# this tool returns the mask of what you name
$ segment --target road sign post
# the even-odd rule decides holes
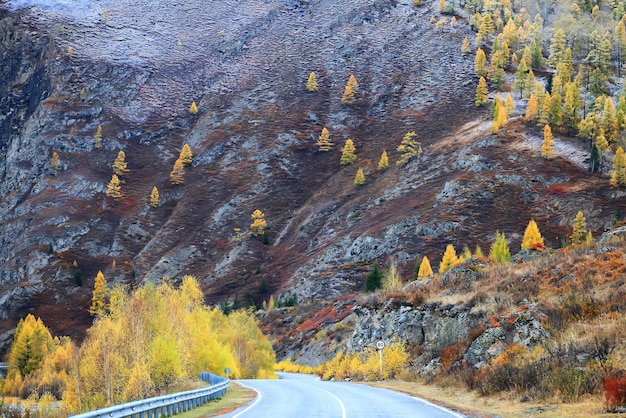
[[[226,367],[224,370],[225,373],[227,378],[229,378],[230,368]]]
[[[382,351],[385,347],[385,343],[383,340],[380,340],[376,341],[375,346],[379,353],[379,373],[381,380],[382,378]]]

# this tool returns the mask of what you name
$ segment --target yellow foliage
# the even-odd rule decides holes
[[[275,364],[274,370],[286,372],[290,373],[294,373],[313,374],[314,372],[313,367],[306,365],[301,365],[292,363],[290,359],[286,359],[279,362]]]
[[[316,369],[316,373],[325,380],[329,380],[333,378],[336,380],[342,380],[348,378],[355,380],[367,379],[368,380],[389,379],[397,376],[406,369],[409,357],[404,344],[401,340],[393,339],[382,351],[382,375],[380,372],[380,357],[381,353],[371,347],[364,351],[350,354],[345,354],[341,351],[331,360],[321,365]]]
[[[310,92],[314,92],[319,90],[317,82],[316,75],[313,71],[309,75],[307,83],[307,90]]]
[[[184,165],[183,161],[179,158],[175,162],[174,166],[170,174],[170,182],[173,184],[180,184],[184,183]]]
[[[389,167],[389,161],[388,156],[385,150],[382,153],[377,166],[377,170],[381,171],[384,170]]]
[[[329,137],[329,133],[328,128],[324,127],[321,132],[320,136],[318,138],[317,144],[319,151],[327,152],[331,150],[333,144],[330,142]]]
[[[420,266],[417,277],[419,278],[426,277],[430,276],[434,274],[429,260],[426,255],[424,256],[420,265]]]
[[[267,225],[267,223],[264,218],[264,213],[257,209],[250,215],[253,221],[250,227],[253,236],[259,236],[264,234],[264,231]]]
[[[357,80],[354,75],[350,75],[349,79],[345,88],[341,101],[344,104],[350,104],[354,103],[354,98],[356,94],[358,86]]]
[[[451,268],[458,264],[458,258],[455,250],[452,244],[448,244],[445,251],[441,261],[439,269],[439,273],[442,274],[449,270]]]
[[[107,186],[106,195],[106,196],[111,197],[117,200],[122,198],[121,188],[120,181],[117,175],[113,174],[111,180]]]
[[[150,198],[150,204],[151,206],[156,208],[157,207],[160,205],[160,198],[158,190],[156,186],[154,186],[151,193]]]
[[[525,230],[523,240],[521,246],[522,249],[537,248],[543,248],[544,240],[541,234],[535,221],[531,219]]]
[[[94,147],[98,149],[101,148],[102,148],[102,126],[100,125],[98,125],[96,132],[94,135]]]
[[[126,160],[125,162],[125,152],[121,150],[120,150],[117,157],[113,164],[113,172],[119,176],[122,176],[128,172]]]
[[[342,153],[340,161],[340,165],[349,165],[357,160],[356,152],[356,148],[353,141],[350,139],[348,139],[345,144],[342,150]]]
[[[189,109],[190,114],[195,115],[198,113],[198,109],[197,105],[195,101],[192,101],[192,102]]]
[[[354,185],[359,186],[364,185],[365,183],[365,177],[363,169],[360,167],[357,171],[354,181]]]

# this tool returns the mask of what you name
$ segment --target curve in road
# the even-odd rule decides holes
[[[223,417],[228,418],[273,418],[277,417],[286,418],[383,418],[387,417],[438,418],[459,418],[463,415],[415,397],[389,390],[344,382],[325,382],[314,376],[285,373],[279,373],[280,380],[244,380],[236,382],[256,391],[258,395],[253,402]]]

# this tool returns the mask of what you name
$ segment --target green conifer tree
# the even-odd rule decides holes
[[[511,257],[509,249],[504,233],[496,232],[496,237],[490,248],[489,258],[493,260],[494,262],[504,264],[509,263]]]

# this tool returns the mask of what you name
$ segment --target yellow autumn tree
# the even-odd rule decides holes
[[[318,140],[316,144],[318,147],[319,151],[326,152],[330,151],[333,145],[329,138],[329,133],[328,128],[324,127],[321,132],[321,133],[318,138]]]
[[[541,234],[535,221],[531,219],[525,230],[521,246],[522,249],[526,249],[541,250],[544,244],[544,240]]]
[[[170,174],[170,182],[175,185],[184,183],[184,165],[181,159],[177,159],[174,164],[174,166]]]
[[[150,205],[155,208],[159,206],[160,204],[160,197],[159,192],[156,186],[153,186],[150,197]]]
[[[102,126],[100,125],[99,124],[94,135],[94,146],[97,150],[98,149],[102,148]]]
[[[350,104],[354,103],[356,93],[357,93],[358,84],[355,76],[351,74],[348,81],[343,94],[341,101],[344,104]]]
[[[388,156],[386,152],[386,150],[384,150],[381,155],[381,156],[377,165],[377,170],[382,171],[388,168],[389,166],[389,161]]]
[[[266,227],[267,223],[264,217],[264,213],[258,209],[250,215],[253,221],[250,226],[251,232],[253,236],[259,236],[263,235]]]
[[[405,134],[402,140],[400,145],[396,149],[401,153],[401,157],[397,164],[398,165],[406,164],[412,159],[422,154],[423,152],[420,142],[416,140],[417,136],[414,130]]]
[[[359,186],[364,185],[365,183],[365,177],[363,169],[360,166],[355,176],[354,183],[354,185]]]
[[[456,252],[452,244],[448,244],[445,251],[441,262],[439,268],[439,273],[442,274],[449,270],[451,268],[457,265],[458,261],[458,256],[457,258]]]
[[[484,105],[487,101],[488,90],[486,81],[484,77],[480,77],[479,80],[476,90],[475,95],[475,104],[476,106],[480,106]]]
[[[118,175],[118,176],[122,176],[128,172],[127,165],[125,158],[126,156],[124,151],[120,150],[112,166],[114,173]]]
[[[615,187],[626,186],[626,157],[623,148],[620,146],[617,147],[613,161],[613,169],[611,172],[610,184]]]
[[[107,186],[106,195],[106,196],[111,197],[117,200],[122,198],[121,187],[120,181],[117,175],[113,174],[111,179]]]
[[[434,274],[429,260],[426,255],[424,256],[420,265],[417,276],[419,278],[427,277],[432,275]]]
[[[57,152],[55,151],[54,150],[50,159],[50,173],[55,176],[58,172],[61,166],[61,164],[59,156]]]
[[[184,166],[188,166],[192,163],[193,159],[193,155],[189,145],[188,144],[184,144],[180,153],[178,159],[181,160]]]
[[[195,101],[192,101],[192,102],[189,109],[190,114],[195,115],[198,113],[198,109],[197,105]]]
[[[348,139],[345,144],[342,150],[342,153],[340,161],[340,165],[347,165],[351,164],[357,160],[356,148],[352,140]]]
[[[92,296],[91,305],[89,311],[91,316],[97,316],[101,315],[107,311],[107,303],[108,293],[109,293],[106,280],[104,274],[99,270],[94,281],[94,288],[92,292]]]
[[[590,242],[591,238],[590,231],[587,230],[586,220],[582,211],[578,211],[575,217],[573,225],[573,230],[572,234],[570,238],[572,245],[579,245]]]
[[[537,119],[538,113],[538,103],[536,97],[534,93],[531,93],[530,97],[528,101],[525,113],[525,119],[529,121],[533,121]]]
[[[315,72],[311,72],[309,75],[307,83],[307,90],[310,92],[315,92],[319,90]]]
[[[497,231],[495,239],[490,248],[489,258],[496,262],[496,263],[505,264],[509,262],[511,257],[510,251],[504,234]]]
[[[544,135],[541,148],[541,156],[546,159],[550,160],[554,158],[555,154],[554,146],[555,146],[550,126],[547,123],[544,128]]]
[[[465,37],[462,42],[461,51],[465,54],[470,52],[471,51],[471,47],[469,41],[467,37]]]

